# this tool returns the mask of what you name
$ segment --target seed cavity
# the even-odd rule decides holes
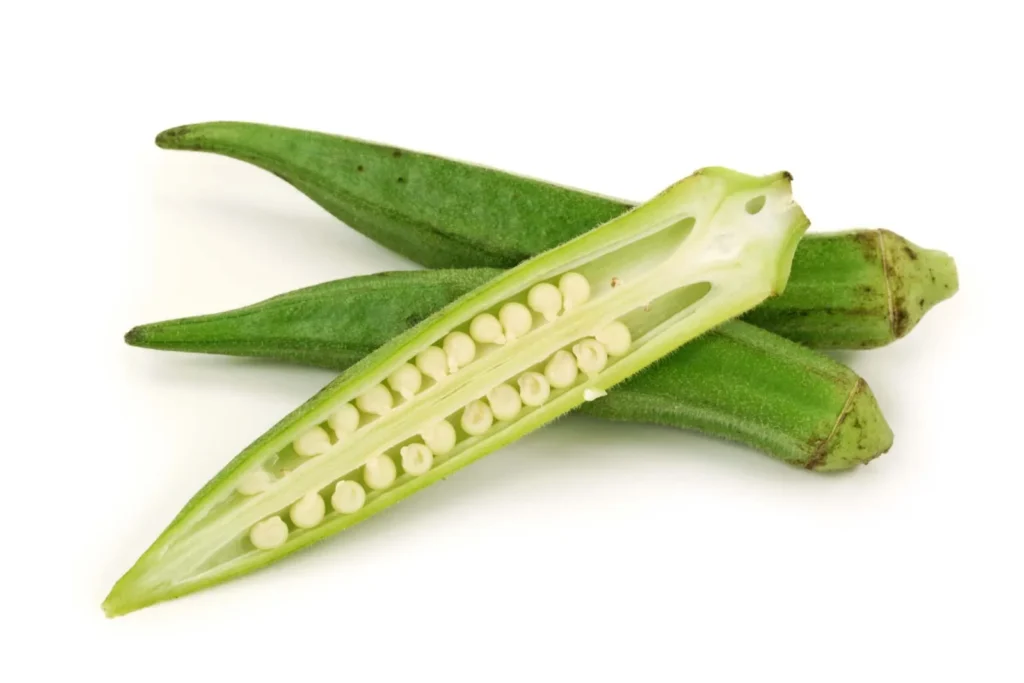
[[[305,457],[309,457],[322,454],[330,450],[331,444],[330,438],[326,431],[321,426],[316,426],[300,436],[293,442],[293,450],[300,456]]]
[[[365,491],[359,483],[349,480],[342,480],[336,484],[331,500],[332,508],[336,511],[343,514],[350,514],[357,511],[362,508],[365,503],[366,497]]]
[[[477,315],[470,323],[470,335],[475,342],[494,344],[505,344],[506,340],[501,323],[496,317],[488,313]]]
[[[392,394],[384,385],[379,384],[372,387],[356,399],[356,404],[359,410],[378,416],[383,415],[392,409],[394,403]]]
[[[533,321],[531,311],[524,305],[517,302],[512,302],[504,305],[499,311],[498,317],[505,334],[507,341],[511,342],[516,339],[525,335],[531,330]]]
[[[441,348],[434,346],[430,346],[416,356],[415,362],[416,366],[422,373],[435,381],[439,381],[448,374],[448,360],[446,354]]]
[[[440,455],[444,455],[451,451],[455,446],[457,439],[456,430],[452,424],[443,420],[423,430],[420,435],[427,447],[435,454]]]
[[[272,480],[270,473],[263,469],[259,469],[247,473],[241,477],[236,490],[242,495],[249,496],[264,492],[270,487]]]
[[[526,372],[518,378],[519,392],[522,403],[528,406],[535,407],[541,405],[546,402],[550,395],[550,384],[543,374],[535,372]]]
[[[312,528],[319,524],[323,519],[325,515],[325,502],[315,490],[306,494],[292,505],[290,509],[290,517],[294,525],[301,528]]]
[[[746,202],[745,207],[746,212],[751,215],[755,215],[761,211],[765,204],[766,198],[763,194],[753,198]]]
[[[400,452],[403,471],[416,476],[424,474],[431,468],[433,461],[433,453],[429,447],[420,443],[412,443],[401,448]]]
[[[360,415],[358,409],[350,403],[345,403],[336,410],[328,419],[328,425],[340,439],[343,435],[354,433],[358,428],[360,420]]]
[[[391,389],[395,391],[406,400],[411,399],[420,389],[422,385],[422,375],[419,369],[412,364],[406,363],[400,367],[388,377],[387,382]]]
[[[572,347],[572,352],[576,359],[576,363],[583,372],[588,375],[593,375],[598,373],[606,367],[608,356],[605,347],[595,339],[588,338],[581,341]]]
[[[585,276],[575,272],[570,272],[563,275],[559,281],[558,288],[563,298],[565,311],[568,311],[575,307],[583,304],[590,298],[591,290],[589,282]]]
[[[280,546],[287,540],[288,534],[288,528],[285,522],[278,516],[273,516],[256,523],[251,527],[249,536],[251,544],[259,549],[272,549]]]
[[[544,319],[549,322],[555,320],[562,308],[562,295],[556,286],[549,283],[541,283],[531,288],[528,294],[527,301],[529,308],[541,314]]]
[[[595,334],[595,338],[599,343],[605,347],[608,355],[613,356],[621,356],[627,353],[632,342],[630,330],[625,324],[620,321],[615,321]]]
[[[500,384],[492,389],[487,395],[487,400],[490,406],[493,416],[500,421],[507,421],[513,419],[520,411],[522,407],[522,402],[518,391],[508,384]]]
[[[578,368],[576,360],[572,354],[565,350],[561,350],[553,354],[544,369],[544,375],[551,387],[558,388],[563,388],[569,386],[575,382],[578,375]]]
[[[387,454],[380,454],[369,459],[364,466],[364,481],[369,488],[377,490],[385,489],[391,485],[395,480],[397,475],[397,469],[393,460]]]
[[[487,431],[493,424],[493,414],[490,407],[484,402],[480,400],[473,400],[468,403],[463,412],[460,423],[463,430],[468,434],[472,436],[480,435]]]
[[[461,368],[466,366],[474,360],[476,352],[475,344],[473,340],[470,336],[463,332],[455,331],[446,336],[443,342],[443,347],[447,361],[447,367],[449,372],[454,372]]]

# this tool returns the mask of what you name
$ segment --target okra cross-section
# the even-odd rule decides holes
[[[103,606],[113,616],[212,585],[267,564],[364,519],[434,481],[566,413],[586,401],[601,400],[615,385],[697,336],[746,311],[784,288],[797,242],[809,224],[792,197],[788,172],[758,177],[708,167],[679,182],[646,203],[577,238],[517,266],[462,297],[357,363],[249,446],[196,495],[111,592]]]

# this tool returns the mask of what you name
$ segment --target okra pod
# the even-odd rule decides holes
[[[557,246],[632,208],[632,203],[455,160],[336,135],[244,122],[209,122],[173,128],[157,135],[156,142],[161,148],[216,153],[253,164],[282,178],[336,217],[377,242],[429,268],[510,267],[535,254]],[[871,348],[885,345],[909,333],[928,310],[957,291],[955,262],[943,252],[922,249],[888,230],[861,230],[843,233],[807,235],[798,247],[787,291],[744,316],[747,321],[814,348]]]
[[[619,383],[697,337],[752,308],[785,287],[796,245],[809,223],[792,196],[787,172],[757,178],[721,168],[706,168],[673,185],[648,202],[580,236],[499,274],[367,355],[243,450],[187,503],[175,519],[114,587],[103,604],[107,615],[121,614],[208,587],[268,564],[354,524],[494,450],[529,433],[587,401],[599,401]]]
[[[871,460],[890,449],[894,437],[867,383],[843,365],[809,349],[741,321],[729,321],[676,350],[659,362],[625,381],[601,401],[583,403],[578,411],[606,419],[658,424],[697,431],[749,445],[791,465],[822,471],[846,470]],[[349,278],[304,288],[235,310],[138,326],[125,335],[128,344],[154,349],[265,358],[343,371],[377,348],[461,296],[498,276],[502,270],[480,268],[390,272]]]

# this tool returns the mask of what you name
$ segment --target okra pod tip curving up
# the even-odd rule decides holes
[[[268,564],[361,521],[431,483],[589,401],[601,401],[617,385],[689,341],[747,311],[786,287],[796,246],[809,223],[792,196],[788,172],[756,177],[721,168],[707,168],[687,177],[640,206],[504,272],[456,300],[363,358],[247,447],[191,499],[163,533],[116,584],[102,606],[111,617],[205,588]]]

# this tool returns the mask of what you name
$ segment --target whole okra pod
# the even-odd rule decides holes
[[[572,240],[499,274],[367,355],[243,450],[186,504],[177,517],[114,587],[103,604],[107,615],[117,615],[205,588],[259,568],[361,521],[448,474],[546,424],[587,401],[602,400],[615,386],[693,339],[738,316],[785,287],[796,245],[809,223],[792,197],[788,172],[756,178],[721,168],[706,168],[677,183],[648,202]]]
[[[873,459],[890,449],[894,437],[867,383],[845,366],[786,339],[737,320],[726,323],[696,339],[619,385],[603,400],[581,404],[578,411],[611,420],[651,423],[693,430],[749,445],[792,465],[820,471],[846,470]],[[297,290],[236,310],[134,327],[126,336],[128,344],[154,349],[265,358],[342,370],[468,292],[498,276],[502,270],[481,268],[390,272],[344,279]]]
[[[207,151],[251,163],[282,178],[338,218],[375,241],[430,268],[507,267],[563,243],[632,208],[631,203],[464,162],[336,135],[245,122],[213,122],[182,126],[159,133],[155,141],[162,149]],[[806,235],[794,258],[790,287],[744,317],[747,321],[814,348],[870,348],[884,345],[909,333],[928,310],[957,291],[955,262],[943,252],[923,249],[887,230],[861,230],[847,233]]]

